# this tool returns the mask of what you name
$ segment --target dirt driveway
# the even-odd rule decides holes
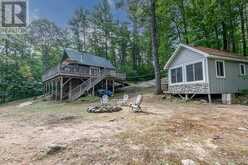
[[[120,112],[104,114],[87,114],[86,109],[90,104],[82,103],[68,103],[60,104],[39,101],[28,106],[22,107],[16,106],[20,103],[15,103],[0,107],[0,164],[77,164],[133,164],[137,165],[150,164],[181,164],[182,160],[190,159],[197,164],[248,164],[248,107],[237,105],[230,106],[171,102],[172,101],[163,100],[161,96],[154,96],[146,93],[143,108],[145,112],[137,114],[131,113],[127,107]]]

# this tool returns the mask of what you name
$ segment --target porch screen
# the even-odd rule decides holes
[[[171,83],[179,83],[183,81],[182,72],[182,67],[177,68],[173,69],[171,71]]]
[[[191,64],[186,66],[186,74],[187,82],[200,81],[204,80],[203,79],[203,67],[202,62],[198,62],[200,63]]]

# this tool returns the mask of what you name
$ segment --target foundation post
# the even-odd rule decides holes
[[[63,99],[63,77],[61,77],[60,80],[60,100],[62,103]]]
[[[115,81],[113,79],[112,86],[112,93],[114,97],[115,91]]]
[[[209,104],[212,104],[212,101],[211,94],[208,94],[208,98]]]

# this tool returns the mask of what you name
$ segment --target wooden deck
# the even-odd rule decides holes
[[[119,80],[126,80],[126,74],[115,72],[117,71],[101,70],[101,72],[95,73],[90,73],[90,70],[85,70],[85,67],[82,67],[78,66],[78,67],[67,65],[59,65],[47,71],[42,77],[42,81],[45,82],[51,79],[55,78],[59,76],[68,77],[75,77],[82,78],[80,77],[87,78],[91,78],[98,77],[103,75],[108,78]]]

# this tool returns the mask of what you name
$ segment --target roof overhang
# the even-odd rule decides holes
[[[232,61],[241,62],[248,63],[248,60],[244,59],[240,59],[229,57],[223,57],[225,56],[222,57],[213,55],[209,55],[208,58],[217,59],[228,60]]]
[[[243,62],[248,63],[248,60],[244,59],[241,59],[229,57],[222,56],[224,57],[209,54],[200,50],[194,48],[183,44],[180,44],[176,50],[170,58],[164,67],[164,70],[169,69],[169,67],[170,65],[178,54],[181,49],[184,48],[188,49],[192,51],[200,54],[207,58],[218,59],[228,60],[232,61]]]

